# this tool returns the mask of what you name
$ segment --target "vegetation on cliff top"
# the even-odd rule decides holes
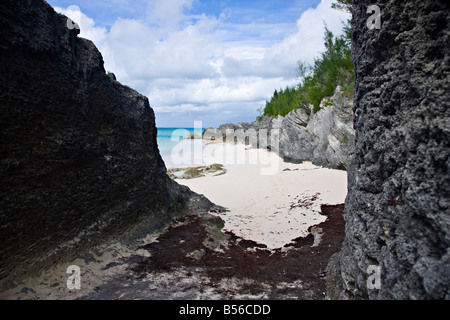
[[[275,91],[270,101],[266,101],[265,107],[263,111],[263,115],[269,115],[275,117],[279,115],[284,116],[293,110],[304,107],[308,115],[311,111],[310,106],[312,106],[315,113],[320,109],[320,103],[325,97],[333,95],[336,88],[339,84],[343,88],[344,94],[352,96],[354,88],[354,66],[351,57],[351,33],[350,20],[344,24],[344,31],[343,35],[336,37],[325,25],[325,31],[324,42],[326,50],[317,58],[312,66],[308,66],[303,62],[298,62],[298,76],[300,81],[296,86],[278,90]],[[343,10],[351,13],[351,0],[339,0],[331,6],[338,10]]]

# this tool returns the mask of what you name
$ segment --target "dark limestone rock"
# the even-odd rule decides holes
[[[329,298],[356,299],[450,299],[450,178],[449,174],[450,136],[450,4],[445,1],[408,1],[385,0],[375,2],[381,8],[381,29],[369,29],[366,24],[371,14],[367,14],[367,8],[374,3],[370,1],[353,0],[353,58],[356,70],[356,88],[354,105],[356,138],[356,148],[354,160],[349,170],[349,191],[345,206],[346,237],[340,254],[333,258],[329,266],[330,274],[329,285],[335,288],[342,285],[342,290],[330,290]],[[367,271],[370,266],[379,266],[379,288],[368,286],[367,282],[374,274]]]
[[[54,262],[69,259],[97,244],[124,233],[137,226],[149,232],[161,227],[175,216],[187,211],[207,211],[212,204],[203,197],[193,194],[188,188],[180,186],[166,175],[166,169],[158,150],[156,138],[155,116],[147,98],[118,82],[104,71],[102,56],[92,42],[78,37],[79,29],[67,27],[67,17],[57,14],[46,2],[39,0],[20,1],[2,0],[0,4],[0,143],[0,287],[7,286],[28,273],[38,271]]]

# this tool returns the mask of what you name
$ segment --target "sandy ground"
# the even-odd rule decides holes
[[[132,248],[117,241],[94,249],[70,263],[64,263],[42,271],[40,275],[18,282],[15,288],[0,293],[0,299],[70,300],[75,299],[291,299],[320,299],[324,297],[325,270],[329,257],[340,248],[344,233],[343,206],[347,192],[347,172],[320,168],[309,163],[297,164],[286,163],[272,153],[263,150],[247,149],[241,145],[236,146],[216,144],[214,149],[205,158],[207,164],[222,163],[228,171],[224,174],[177,181],[206,196],[213,202],[229,209],[224,213],[210,213],[220,216],[225,222],[225,233],[211,234],[202,222],[204,218],[193,216],[179,219],[166,229],[139,240],[139,244]],[[68,289],[67,282],[70,275],[66,269],[71,265],[79,266],[81,273],[81,289]],[[218,237],[224,243],[214,249],[210,248],[211,239]]]
[[[224,165],[227,170],[226,174],[218,176],[209,176],[191,179],[176,179],[178,183],[188,186],[193,191],[204,195],[214,203],[227,208],[230,211],[219,215],[226,222],[225,230],[230,231],[240,237],[263,244],[272,249],[283,247],[293,239],[306,236],[308,228],[325,221],[326,217],[320,214],[320,204],[327,204],[333,205],[344,203],[347,192],[347,172],[318,167],[309,162],[298,164],[287,163],[273,153],[259,149],[249,149],[242,145],[233,146],[218,144],[214,144],[215,151],[208,150],[207,163],[217,162]]]
[[[38,274],[17,282],[15,287],[0,293],[0,300],[71,300],[78,299],[91,292],[96,290],[102,284],[109,281],[119,275],[125,273],[130,266],[125,260],[134,255],[148,256],[148,252],[144,250],[135,250],[119,241],[115,241],[110,243],[97,247],[73,260],[74,261],[56,264],[42,271]],[[78,288],[69,286],[77,284],[75,280],[70,281],[69,278],[75,275],[74,271],[69,267],[78,266],[80,273],[80,284]],[[156,233],[139,240],[140,243],[145,244],[154,242],[160,233]]]

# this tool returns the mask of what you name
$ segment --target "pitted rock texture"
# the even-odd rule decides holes
[[[37,272],[51,263],[72,257],[92,246],[133,229],[155,230],[185,211],[205,210],[212,205],[209,201],[192,193],[188,188],[178,185],[167,176],[165,166],[160,156],[156,140],[155,116],[147,98],[118,82],[104,71],[102,56],[92,42],[78,37],[79,29],[67,27],[67,17],[57,14],[46,2],[39,0],[19,1],[3,0],[0,5],[0,157],[0,287],[8,286],[30,272]]]
[[[354,105],[356,138],[356,148],[354,161],[349,170],[349,191],[345,206],[346,236],[341,252],[330,261],[328,273],[328,292],[330,298],[352,299],[450,299],[450,201],[449,197],[450,183],[449,169],[450,133],[450,3],[443,1],[410,1],[383,0],[376,3],[381,8],[381,29],[369,29],[365,23],[373,13],[366,13],[373,1],[353,0],[353,58],[356,70],[356,88]],[[379,288],[372,288],[374,272],[368,272],[369,265],[380,267]]]
[[[217,129],[207,128],[203,135],[204,139],[223,139],[228,142],[234,142],[245,143],[257,148],[269,149],[277,154],[286,161],[294,163],[299,163],[303,161],[312,161],[313,164],[330,168],[347,169],[354,153],[354,145],[355,133],[353,127],[352,99],[347,97],[338,85],[333,96],[325,99],[321,104],[321,110],[309,116],[303,108],[292,111],[284,117],[280,116],[273,118],[266,116],[259,120],[249,123],[223,124]]]

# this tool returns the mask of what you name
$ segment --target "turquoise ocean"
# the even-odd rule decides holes
[[[186,135],[194,133],[201,136],[203,132],[203,128],[157,128],[158,131],[157,138],[158,147],[161,155],[166,165],[167,169],[173,168],[194,166],[197,165],[201,165],[203,162],[201,158],[202,155],[201,150],[204,143],[201,139],[183,140]]]

